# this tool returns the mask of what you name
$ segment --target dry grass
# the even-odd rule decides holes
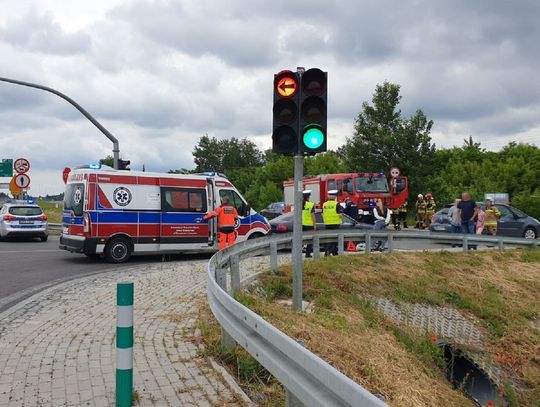
[[[441,370],[441,356],[428,337],[420,338],[385,319],[358,295],[366,294],[389,298],[395,301],[451,306],[475,317],[488,340],[487,350],[492,359],[501,365],[513,377],[518,406],[537,406],[540,399],[540,332],[530,323],[540,317],[540,250],[517,251],[499,252],[461,253],[407,253],[369,256],[361,255],[326,258],[319,261],[305,263],[305,298],[315,303],[316,312],[312,314],[296,314],[273,301],[290,294],[291,272],[289,267],[281,268],[277,276],[267,275],[251,293],[243,293],[239,299],[292,337],[304,340],[307,347],[349,376],[373,392],[383,394],[391,406],[465,406],[473,404],[448,384]]]

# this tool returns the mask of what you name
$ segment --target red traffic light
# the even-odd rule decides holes
[[[296,92],[298,87],[298,83],[296,77],[294,73],[290,71],[282,71],[275,76],[275,89],[280,96],[285,97],[289,97],[293,96]]]

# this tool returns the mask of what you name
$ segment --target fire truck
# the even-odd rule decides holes
[[[374,206],[376,199],[382,199],[390,209],[395,209],[402,205],[408,198],[409,193],[408,186],[408,178],[400,175],[400,170],[394,167],[391,171],[391,176],[389,181],[384,173],[348,173],[330,174],[304,177],[303,182],[303,189],[307,189],[312,191],[310,200],[319,206],[327,199],[328,190],[338,190],[338,201],[343,202],[347,197],[358,206],[359,209],[366,210]],[[284,200],[287,205],[294,205],[294,179],[284,181]]]
[[[60,241],[60,248],[71,252],[82,253],[90,257],[103,256],[109,262],[119,263],[127,261],[132,254],[174,253],[189,252],[212,252],[218,250],[217,219],[203,220],[203,215],[219,206],[225,196],[240,214],[235,230],[239,241],[266,235],[271,230],[267,220],[252,209],[228,179],[220,173],[206,173],[185,175],[130,171],[120,171],[98,164],[78,167],[66,176],[66,188],[64,197],[63,232]]]

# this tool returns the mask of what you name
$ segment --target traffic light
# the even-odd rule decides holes
[[[130,166],[130,160],[127,160],[119,159],[118,163],[119,165],[119,170],[123,170],[130,171],[129,164]]]
[[[288,70],[284,70],[274,76],[273,107],[272,148],[272,152],[287,155],[293,155],[297,153],[298,149],[298,121],[299,109],[298,96],[299,78],[297,73]]]
[[[327,73],[317,68],[311,68],[302,74],[299,96],[300,113],[299,124],[300,138],[299,136],[298,152],[304,155],[314,155],[314,154],[327,151]]]

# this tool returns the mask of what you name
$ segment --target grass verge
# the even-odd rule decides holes
[[[62,210],[63,212],[62,204],[58,204],[51,202],[43,200],[39,200],[37,203],[42,209],[46,216],[47,216],[50,223],[62,223]],[[58,208],[55,206],[58,205]]]
[[[513,380],[506,387],[506,392],[513,406],[539,406],[540,394],[540,331],[533,325],[540,319],[540,250],[517,250],[500,253],[495,251],[472,253],[402,253],[369,256],[361,255],[345,256],[306,262],[304,269],[304,297],[315,304],[315,312],[298,314],[279,304],[274,300],[289,297],[292,278],[290,267],[281,267],[276,275],[263,275],[258,284],[238,297],[240,301],[293,338],[303,340],[307,347],[372,392],[383,394],[391,406],[469,406],[474,404],[449,384],[442,371],[444,364],[440,349],[433,345],[429,332],[420,335],[392,322],[378,312],[363,298],[367,296],[384,297],[400,303],[420,303],[454,307],[478,322],[486,340],[486,352],[489,358],[501,366]]]

